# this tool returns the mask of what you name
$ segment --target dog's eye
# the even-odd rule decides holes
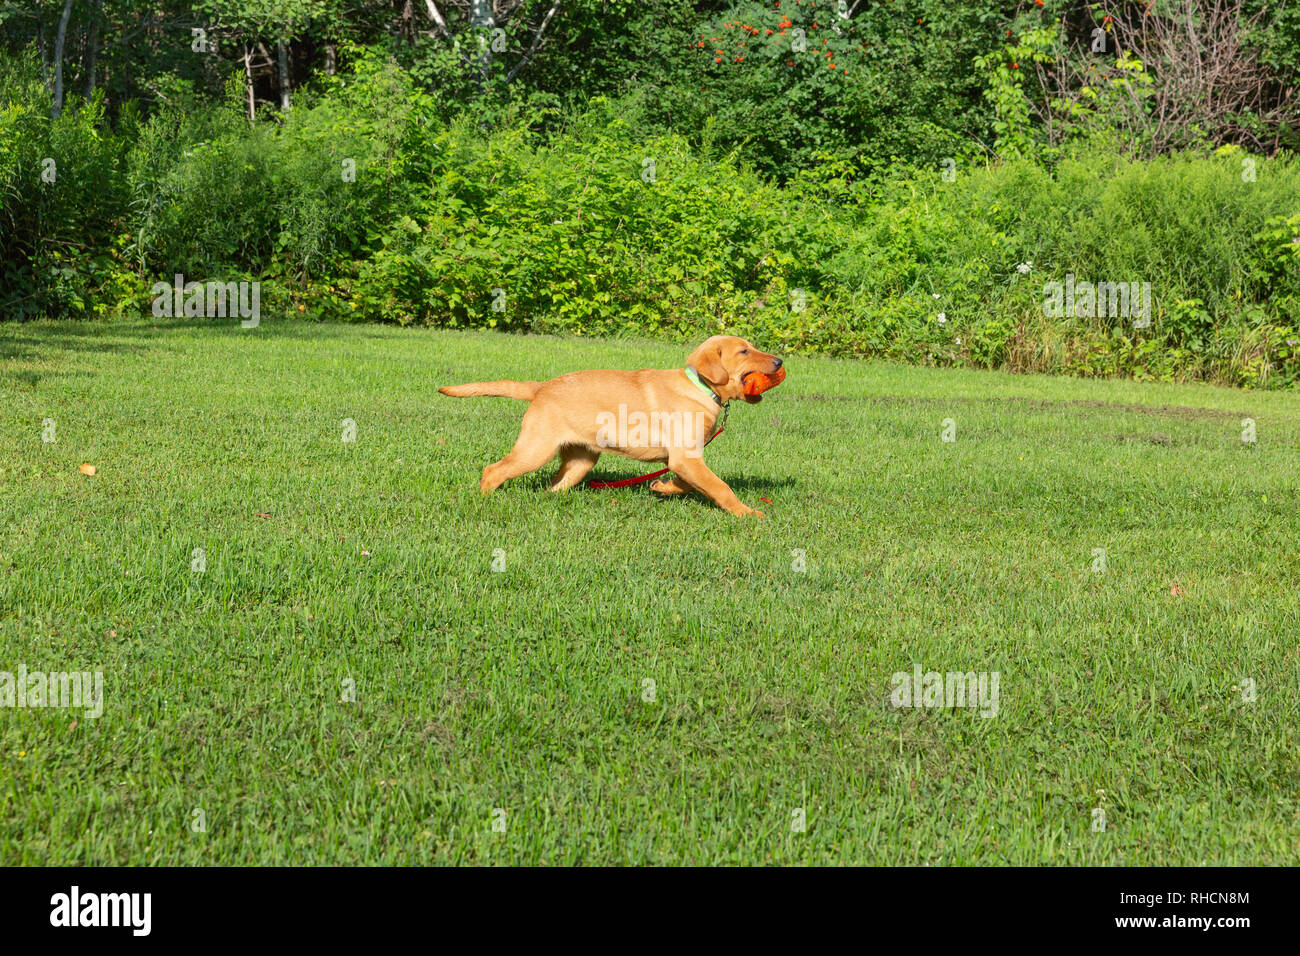
[[[750,350],[748,349],[744,349],[739,352],[739,354],[743,355],[745,354],[749,354]]]

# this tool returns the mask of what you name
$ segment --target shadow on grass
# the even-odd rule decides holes
[[[759,491],[790,488],[796,486],[796,481],[789,477],[760,478],[756,477],[743,477],[729,478],[724,475],[719,475],[738,495],[743,491]],[[618,481],[636,477],[645,472],[633,474],[591,474],[580,487],[594,494],[624,492],[645,492],[654,498],[669,497],[692,497],[690,496],[661,496],[649,491],[649,487],[652,481],[616,488],[592,489],[587,486],[587,481]],[[539,487],[546,487],[549,483],[549,476],[546,481],[539,483]]]

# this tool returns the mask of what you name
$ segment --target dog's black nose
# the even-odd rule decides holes
[[[781,368],[783,364],[783,360],[779,358],[775,358],[774,363],[775,367],[774,370]]]

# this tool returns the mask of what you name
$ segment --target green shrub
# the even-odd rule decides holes
[[[439,105],[385,57],[357,51],[354,69],[301,92],[281,124],[248,124],[238,82],[218,106],[185,96],[143,121],[127,110],[113,136],[96,104],[78,104],[55,123],[30,64],[0,74],[8,105],[0,117],[7,314],[48,312],[99,315],[148,306],[150,285],[178,273],[202,280],[261,279],[264,313],[293,310],[314,317],[603,335],[664,335],[684,340],[728,330],[782,350],[885,357],[913,362],[1165,379],[1194,378],[1256,387],[1294,384],[1300,354],[1300,174],[1295,159],[1251,157],[1236,148],[1136,163],[1084,145],[1048,167],[1032,160],[907,170],[866,181],[854,159],[828,152],[781,184],[714,144],[656,130],[648,97],[598,98],[576,113],[505,105],[490,126],[468,113],[447,122]],[[1053,315],[1045,308],[1047,282],[1149,283],[1153,307],[1147,323],[1129,315]],[[39,182],[40,158],[60,156],[57,190]]]
[[[91,311],[101,289],[118,287],[120,269],[109,236],[113,220],[124,212],[126,195],[120,169],[122,142],[107,132],[101,96],[88,103],[72,98],[57,120],[50,120],[51,101],[33,59],[0,57],[0,314],[17,319],[52,312],[80,315]]]

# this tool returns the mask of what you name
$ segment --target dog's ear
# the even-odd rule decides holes
[[[714,386],[726,385],[730,378],[730,374],[722,362],[722,351],[721,342],[715,337],[707,340],[694,351],[687,359],[687,364],[695,369],[705,381]]]

